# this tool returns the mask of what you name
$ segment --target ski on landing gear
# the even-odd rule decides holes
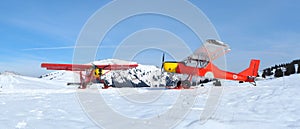
[[[191,88],[191,84],[189,80],[186,80],[182,81],[178,81],[176,85],[177,86],[166,86],[167,89],[190,89]]]
[[[212,84],[215,86],[222,86],[221,83],[221,81],[217,79],[214,80],[216,81]]]

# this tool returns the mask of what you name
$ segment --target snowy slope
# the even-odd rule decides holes
[[[222,97],[219,102],[217,109],[212,117],[204,124],[197,123],[200,115],[191,115],[194,114],[201,114],[202,111],[192,110],[186,119],[190,119],[182,122],[177,128],[191,128],[210,129],[214,128],[221,129],[290,129],[300,129],[300,96],[299,92],[300,88],[300,74],[296,74],[287,77],[263,80],[258,81],[258,86],[254,87],[249,84],[245,83],[240,84],[233,81],[227,81],[223,82],[223,92]],[[203,106],[203,99],[205,95],[198,95],[195,106],[201,110]]]
[[[51,80],[63,82],[79,82],[79,74],[78,72],[68,71],[53,71],[55,72],[51,72],[47,74],[41,75],[40,78],[46,80]]]
[[[232,81],[227,81],[223,82],[223,92],[216,111],[206,123],[202,124],[199,123],[199,118],[205,106],[205,102],[208,96],[212,84],[208,83],[205,87],[201,87],[191,90],[184,90],[191,93],[197,90],[197,94],[195,102],[189,113],[175,128],[200,129],[210,129],[214,128],[221,129],[235,129],[239,128],[248,129],[300,129],[300,93],[300,74],[285,77],[274,79],[262,80],[258,82],[258,86],[254,87],[247,83],[240,84]],[[0,75],[1,86],[0,97],[0,129],[14,129],[12,128],[28,129],[40,128],[47,129],[59,128],[60,129],[67,129],[71,128],[76,129],[89,129],[100,128],[90,120],[82,109],[78,101],[75,88],[66,86],[64,81],[52,79],[51,80],[27,77],[10,73],[5,73]],[[113,89],[100,90],[99,94],[105,99],[106,104],[122,115],[134,119],[145,119],[159,116],[162,113],[170,109],[180,94],[181,90],[166,90],[162,88],[146,88],[136,89],[137,93],[127,92],[125,88],[121,88],[124,92],[120,93],[120,89],[112,88]],[[120,128],[133,128],[135,124],[131,123],[114,122],[110,125],[118,126]],[[137,103],[129,99],[141,101],[145,103]],[[152,93],[159,93],[155,98]]]
[[[97,128],[86,116],[80,107],[75,94],[76,90],[73,88],[69,88],[65,86],[65,83],[57,81],[51,81],[42,79],[27,77],[10,73],[5,73],[0,75],[0,80],[2,88],[0,90],[0,129],[40,129],[69,128],[77,129],[90,128]]]

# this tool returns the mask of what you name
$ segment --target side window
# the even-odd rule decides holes
[[[209,61],[204,60],[192,59],[187,59],[183,61],[186,66],[194,67],[201,68],[206,67],[209,62]]]

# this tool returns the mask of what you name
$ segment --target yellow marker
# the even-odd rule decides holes
[[[164,62],[163,65],[163,67],[166,72],[170,72],[175,73],[178,66],[178,63],[176,62]]]

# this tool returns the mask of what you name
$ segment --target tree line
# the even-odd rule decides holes
[[[300,59],[296,60],[291,61],[293,62],[282,64],[277,65],[267,68],[263,69],[263,72],[261,76],[264,78],[268,77],[266,76],[270,76],[275,75],[273,76],[277,78],[279,77],[288,76],[292,74],[298,73],[299,75],[300,71]],[[297,65],[297,69],[296,71],[296,67]]]

